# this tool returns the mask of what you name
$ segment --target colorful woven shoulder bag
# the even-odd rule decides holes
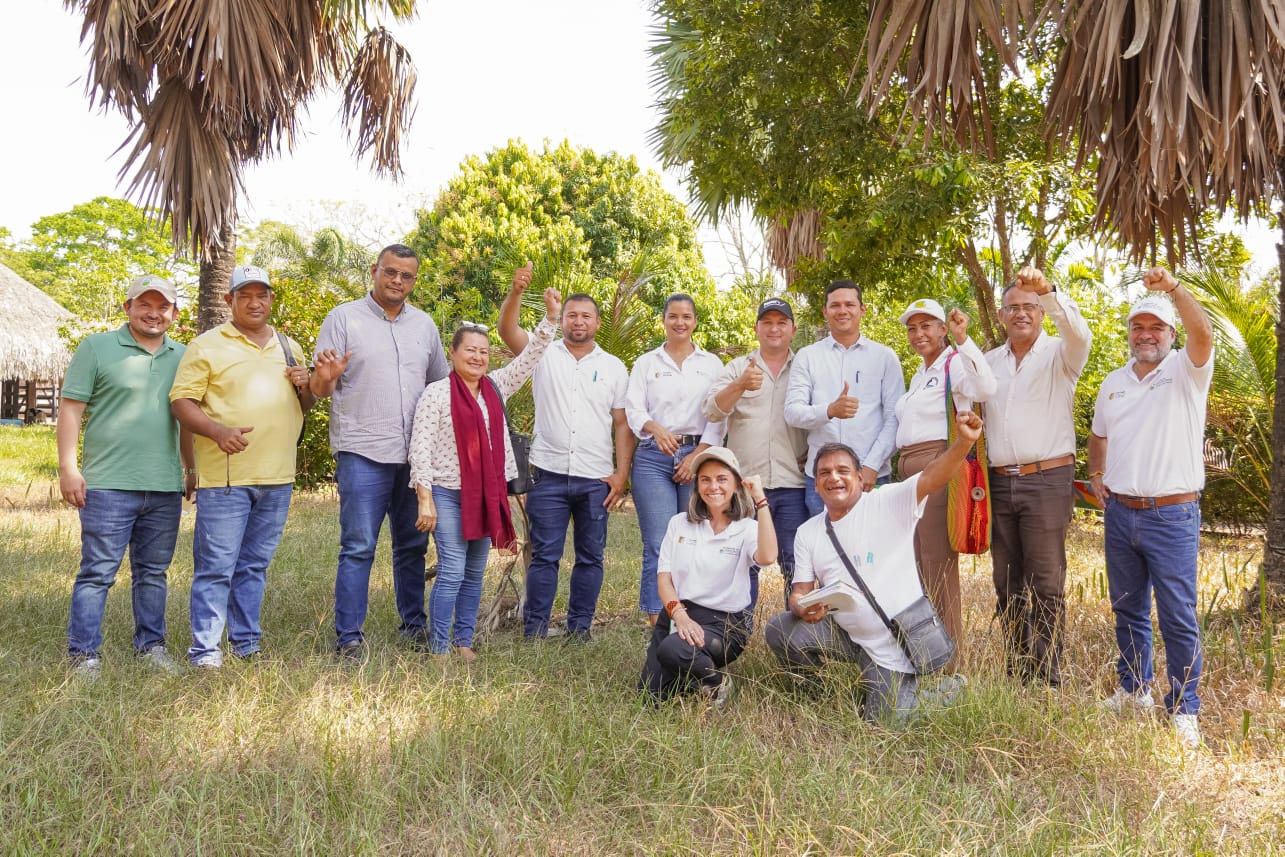
[[[951,548],[960,554],[981,554],[989,550],[991,538],[991,506],[984,432],[947,486],[947,523]],[[945,391],[948,428],[948,442],[953,444],[957,437],[956,420],[957,412],[950,379],[950,362],[958,352],[952,349],[945,366]]]

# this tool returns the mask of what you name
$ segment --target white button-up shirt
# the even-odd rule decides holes
[[[974,402],[985,402],[996,390],[996,380],[979,347],[969,337],[951,358],[952,347],[946,348],[928,368],[921,364],[912,377],[906,393],[898,400],[895,410],[898,422],[897,445],[900,449],[922,442],[946,440],[948,436],[948,417],[945,398],[946,368],[948,360],[951,391],[958,412],[969,410]]]
[[[1078,308],[1068,295],[1051,292],[1037,298],[1061,336],[1053,338],[1042,331],[1019,365],[1008,343],[986,353],[985,357],[996,379],[996,392],[984,405],[987,451],[990,466],[1024,465],[1075,453],[1077,448],[1073,419],[1075,386],[1088,358],[1092,339],[1091,333]]]
[[[534,373],[535,428],[531,454],[532,463],[543,470],[578,477],[600,479],[613,473],[613,410],[625,408],[628,376],[624,363],[595,344],[592,351],[578,359],[568,350],[562,339],[551,344]]]
[[[1151,372],[1139,380],[1133,368],[1135,360],[1131,358],[1126,365],[1108,374],[1099,389],[1091,432],[1108,440],[1103,482],[1110,492],[1145,497],[1159,497],[1202,490],[1205,482],[1203,443],[1208,394],[1213,376],[1214,358],[1212,351],[1204,366],[1194,367],[1185,349],[1175,349]]]
[[[787,423],[808,431],[808,456],[805,471],[813,476],[816,452],[822,445],[832,442],[844,443],[856,452],[863,467],[869,467],[882,476],[890,475],[889,461],[894,450],[897,430],[895,408],[905,389],[900,361],[891,349],[862,335],[853,345],[845,348],[831,336],[800,350],[795,356],[786,398],[785,415]],[[846,382],[852,395],[860,401],[856,416],[846,419],[831,419],[827,414],[828,407],[840,394]]]
[[[628,382],[626,412],[628,424],[638,438],[646,439],[652,436],[642,428],[648,420],[653,420],[675,435],[699,435],[703,444],[720,445],[724,432],[723,423],[706,421],[702,406],[708,389],[721,372],[723,364],[714,354],[698,348],[678,366],[665,350],[663,345],[642,355],[635,363]]]

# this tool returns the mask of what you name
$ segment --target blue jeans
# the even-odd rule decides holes
[[[446,654],[452,646],[471,647],[482,593],[483,581],[491,544],[490,537],[466,540],[462,536],[460,491],[433,486],[432,492],[438,520],[434,530],[437,548],[438,568],[429,599],[430,633],[430,649],[433,654]]]
[[[556,593],[560,563],[563,555],[568,524],[574,522],[575,561],[570,576],[567,625],[568,631],[588,630],[592,623],[603,580],[603,557],[607,536],[608,510],[602,505],[611,490],[603,480],[555,473],[536,467],[537,481],[527,496],[526,509],[531,525],[532,560],[526,576],[526,599],[523,618],[525,636],[546,637],[551,612]]]
[[[199,489],[193,548],[193,578],[190,603],[190,614],[193,643],[187,654],[194,663],[218,665],[223,661],[219,647],[226,625],[233,655],[244,657],[259,651],[261,606],[266,585],[266,573],[280,540],[290,504],[293,485],[219,487]]]
[[[1117,668],[1122,688],[1131,693],[1149,685],[1153,678],[1152,651],[1151,594],[1154,589],[1159,628],[1165,643],[1168,687],[1164,700],[1168,712],[1180,714],[1197,714],[1200,706],[1198,687],[1203,665],[1203,658],[1196,609],[1196,588],[1200,509],[1198,501],[1151,509],[1133,510],[1112,498],[1107,503],[1105,519],[1105,550],[1108,582],[1120,655]]]
[[[409,636],[425,628],[425,558],[429,536],[414,527],[419,512],[415,488],[410,486],[410,465],[376,462],[354,453],[340,452],[337,456],[336,478],[340,501],[340,548],[335,587],[335,625],[338,646],[363,640],[362,628],[368,611],[370,574],[383,521],[388,518],[392,544],[393,587],[402,635]]]
[[[113,584],[128,546],[131,566],[131,593],[135,627],[133,641],[135,651],[141,653],[164,643],[166,632],[165,612],[167,589],[167,573],[175,547],[181,512],[181,494],[177,492],[154,492],[88,488],[85,493],[85,506],[79,510],[82,534],[82,555],[80,569],[73,586],[68,627],[68,652],[74,656],[98,655],[102,642],[102,626],[108,591]]]
[[[804,491],[808,517],[814,517],[820,514],[826,509],[816,489],[814,476],[805,476],[806,483]],[[893,483],[890,475],[879,476],[876,481],[876,487]]]
[[[796,531],[809,517],[804,488],[770,488],[764,490],[778,543],[778,559],[783,579],[783,595],[787,611],[794,570],[794,544]]]
[[[638,443],[632,463],[631,487],[642,537],[643,553],[640,586],[639,608],[644,612],[653,615],[661,614],[663,608],[657,590],[657,569],[659,549],[670,519],[677,513],[686,512],[693,484],[679,485],[672,480],[676,463],[693,451],[695,446],[682,446],[673,456],[662,452],[651,437]]]

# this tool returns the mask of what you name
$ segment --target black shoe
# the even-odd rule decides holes
[[[352,640],[336,647],[335,651],[335,655],[339,660],[360,661],[365,658],[364,646],[361,640]]]
[[[564,636],[564,642],[568,644],[584,644],[593,642],[593,638],[589,629],[580,629],[578,630],[568,631]]]

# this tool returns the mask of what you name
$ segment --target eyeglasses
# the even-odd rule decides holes
[[[417,273],[411,272],[401,271],[385,268],[381,268],[382,275],[387,279],[395,282],[402,281],[413,283],[417,280]]]
[[[489,327],[485,324],[469,321],[462,321],[458,325],[459,329],[471,330],[483,333],[487,333],[489,331]]]
[[[1001,310],[1012,315],[1023,313],[1032,315],[1043,308],[1038,304],[1025,303],[1019,304],[1003,306]]]

